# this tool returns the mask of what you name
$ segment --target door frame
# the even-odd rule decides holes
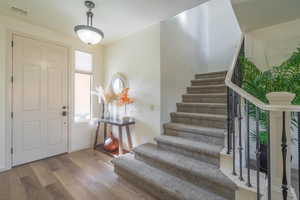
[[[5,81],[6,85],[5,92],[6,96],[5,103],[5,130],[6,146],[5,159],[6,167],[0,171],[10,170],[13,166],[13,155],[11,151],[13,147],[13,118],[10,116],[13,110],[12,105],[13,107],[13,83],[11,78],[13,75],[13,50],[12,43],[14,35],[18,35],[24,37],[60,46],[66,48],[68,52],[67,57],[67,99],[68,113],[67,142],[67,153],[71,152],[71,134],[70,134],[72,126],[72,115],[73,111],[72,100],[72,91],[70,87],[72,82],[72,75],[71,77],[72,69],[71,63],[70,61],[72,57],[72,48],[69,46],[59,42],[49,40],[28,34],[13,30],[9,29],[6,32],[6,42],[7,40],[6,48],[6,52],[5,59],[6,57],[5,65],[6,63],[5,71],[6,69],[5,76],[6,76]]]

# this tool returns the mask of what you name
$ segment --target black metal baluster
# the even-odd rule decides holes
[[[282,188],[283,200],[287,200],[288,189],[287,182],[286,162],[287,152],[287,138],[286,134],[285,117],[285,112],[283,112],[283,122],[282,127],[283,125],[282,136],[282,142],[281,146],[282,150],[283,164],[283,173],[282,184]]]
[[[231,101],[231,91],[229,87],[227,87],[227,154],[230,154],[231,150],[231,114],[232,110]]]
[[[238,106],[237,104],[238,108],[237,110],[238,112],[238,120],[239,136],[239,149],[238,147],[239,151],[240,169],[240,174],[239,179],[242,181],[244,181],[243,176],[243,169],[242,171],[243,167],[242,164],[243,164],[242,160],[243,158],[242,153],[243,149],[242,144],[242,127],[241,122],[242,118],[241,109],[241,98],[242,97],[238,96]]]
[[[247,139],[247,162],[246,160],[247,164],[247,184],[246,184],[248,187],[252,187],[251,183],[250,172],[250,125],[249,108],[249,103],[246,99],[245,104],[246,102],[246,123]]]
[[[268,162],[267,167],[268,185],[268,200],[271,200],[271,147],[270,140],[271,136],[270,129],[270,113],[268,110],[267,115],[268,119],[267,130],[268,134],[267,132],[268,149],[267,151],[268,155],[267,162]]]
[[[260,111],[258,107],[256,107],[256,163],[257,179],[257,200],[261,199],[260,198],[260,139],[259,135],[260,137],[259,128],[259,121]]]
[[[236,106],[236,96],[234,91],[233,94],[233,106],[234,110],[233,117],[231,120],[232,120],[231,125],[232,123],[232,146],[233,150],[232,148],[233,154],[233,175],[237,175],[236,170],[235,161],[236,163],[236,151],[235,153],[236,148],[235,133],[235,123],[236,111],[235,113],[236,109],[235,110]]]

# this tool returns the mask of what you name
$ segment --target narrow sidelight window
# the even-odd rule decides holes
[[[75,82],[74,86],[75,90],[75,98],[74,102],[75,108],[75,122],[82,122],[91,120],[92,101],[91,94],[93,75],[92,56],[93,55],[88,53],[80,51],[75,51]]]

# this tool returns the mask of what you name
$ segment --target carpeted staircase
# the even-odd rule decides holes
[[[113,160],[115,168],[115,172],[130,182],[146,191],[161,200],[235,200],[235,195],[236,185],[232,182],[219,170],[220,158],[220,152],[224,146],[225,134],[224,135],[227,116],[227,91],[224,82],[226,71],[212,73],[198,74],[194,77],[197,79],[191,81],[191,87],[187,87],[187,94],[183,94],[183,102],[177,104],[177,112],[171,113],[171,122],[164,125],[164,134],[154,139],[157,144],[150,143],[141,145],[134,149],[134,156],[130,154],[122,156]]]

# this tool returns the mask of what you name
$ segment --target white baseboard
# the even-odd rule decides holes
[[[8,168],[4,166],[0,166],[0,173],[10,170],[12,168]]]

